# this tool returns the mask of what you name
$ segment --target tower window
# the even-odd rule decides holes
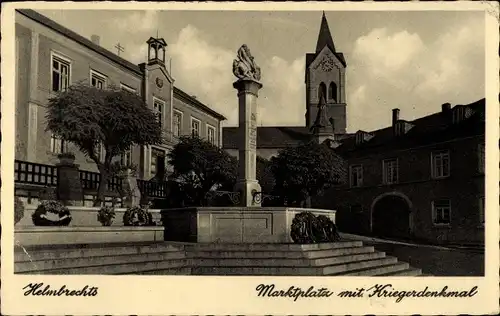
[[[327,96],[326,92],[326,87],[325,83],[322,82],[319,86],[318,93],[318,101],[321,100],[321,97],[324,96],[326,100]]]
[[[337,87],[336,83],[332,82],[331,81],[329,88],[329,100],[331,100],[335,102],[337,102]]]

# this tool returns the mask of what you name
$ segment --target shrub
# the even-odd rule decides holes
[[[155,223],[153,221],[152,214],[146,210],[145,210],[138,206],[133,206],[135,207],[128,208],[125,212],[123,218],[124,227],[125,226],[155,226]]]
[[[310,212],[301,212],[295,216],[292,222],[291,231],[291,237],[294,242],[300,244],[304,244],[328,242],[332,242],[340,240],[340,238],[335,225],[329,218],[323,215],[316,216]]]
[[[16,196],[14,203],[15,202],[14,222],[14,224],[17,224],[24,216],[24,205],[22,201],[17,197]]]
[[[47,200],[49,201],[44,201],[40,204],[32,215],[32,219],[35,226],[68,226],[72,219],[68,208],[64,206],[61,202],[53,200]],[[47,212],[58,216],[58,219],[54,220],[47,217]]]
[[[103,225],[101,226],[111,226],[112,223],[115,216],[115,212],[113,207],[107,206],[103,206],[98,212],[97,216],[97,220]]]

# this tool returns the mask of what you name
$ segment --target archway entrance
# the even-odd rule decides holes
[[[372,233],[377,236],[399,238],[408,238],[411,234],[411,223],[410,225],[411,209],[409,203],[406,199],[401,196],[393,194],[387,194],[389,195],[382,196],[376,199],[372,207]]]

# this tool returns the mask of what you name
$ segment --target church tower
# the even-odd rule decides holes
[[[320,116],[326,116],[334,130],[335,135],[346,133],[346,110],[345,87],[345,70],[347,65],[342,53],[337,52],[332,38],[326,17],[324,11],[323,13],[315,53],[306,53],[306,60],[305,74],[306,94],[306,126],[312,129],[316,120],[319,108],[324,112]],[[319,104],[323,97],[325,104]]]

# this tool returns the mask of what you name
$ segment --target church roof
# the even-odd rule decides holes
[[[320,27],[317,43],[316,48],[316,54],[318,54],[326,45],[330,48],[332,52],[335,52],[335,47],[330,31],[326,17],[324,12],[323,10],[323,14]]]
[[[140,66],[130,62],[86,38],[71,30],[59,24],[45,16],[31,9],[16,9],[17,12],[41,24],[91,50],[105,57],[120,66],[142,77],[144,74],[143,70]],[[219,119],[223,120],[227,119],[223,115],[215,111],[175,86],[174,91],[175,97],[179,96],[190,103],[193,106],[198,108],[203,111],[208,113]]]
[[[311,140],[313,135],[310,132],[308,127],[302,126],[264,126],[262,127],[257,127],[257,148],[284,148],[290,146],[296,146]],[[223,127],[222,135],[223,147],[225,149],[238,149],[238,127]]]

